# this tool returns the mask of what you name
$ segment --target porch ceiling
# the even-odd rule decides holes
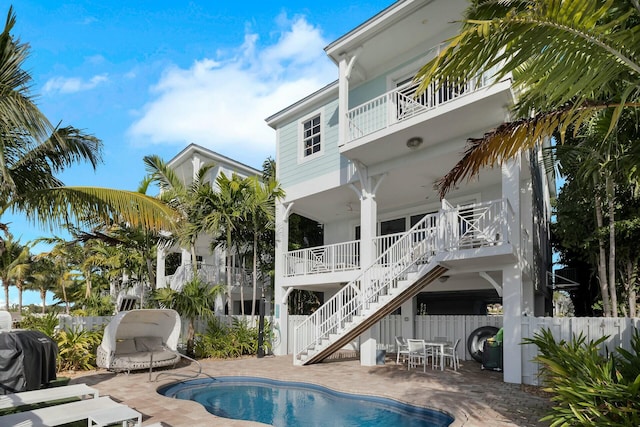
[[[404,2],[398,2],[353,30],[325,48],[330,58],[337,64],[343,54],[351,55],[358,50],[357,69],[352,78],[352,84],[356,84],[367,77],[365,73],[371,73],[398,59],[398,52],[423,52],[425,47],[431,47],[444,41],[453,31],[451,27],[458,26],[461,18],[460,14],[469,5],[467,0],[416,0]]]
[[[434,183],[451,169],[460,158],[465,140],[447,143],[439,150],[410,152],[380,167],[369,168],[373,175],[386,173],[376,193],[379,218],[396,211],[422,206],[425,213],[438,210],[441,205],[439,198],[434,188]],[[351,220],[358,223],[360,219],[360,201],[356,193],[349,185],[345,184],[311,196],[296,199],[293,208],[294,212],[323,223]],[[463,183],[447,197],[451,199],[467,198],[480,193],[483,188],[500,185],[501,179],[500,168],[496,168],[483,170],[478,179]],[[354,186],[359,187],[357,180]]]

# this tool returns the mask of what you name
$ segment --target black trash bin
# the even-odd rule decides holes
[[[486,370],[503,371],[503,351],[502,342],[498,342],[492,339],[489,339],[484,342],[482,357],[482,369]]]
[[[0,332],[0,395],[39,389],[56,380],[56,369],[58,350],[57,344],[49,337],[40,331],[22,330]]]

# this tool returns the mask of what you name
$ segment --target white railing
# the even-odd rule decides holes
[[[508,243],[511,235],[511,225],[514,215],[513,209],[507,199],[500,200],[462,206],[450,210],[444,211],[447,221],[454,226],[441,227],[441,232],[445,234],[442,250],[452,251],[493,246],[504,243]]]
[[[192,263],[188,263],[182,265],[177,268],[175,273],[171,276],[170,287],[175,290],[181,290],[184,285],[194,277],[194,271],[197,271],[198,277],[206,283],[215,284],[225,284],[227,281],[227,276],[224,268],[216,265],[198,263],[195,269]],[[252,272],[246,269],[237,267],[227,267],[231,269],[231,282],[232,288],[243,286],[250,286],[252,283]]]
[[[365,269],[359,277],[346,285],[306,320],[297,327],[294,333],[294,360],[298,360],[303,352],[312,347],[319,344],[331,334],[336,334],[342,331],[346,324],[352,321],[354,316],[360,315],[364,309],[378,302],[380,297],[391,293],[398,285],[399,281],[406,277],[406,273],[411,266],[421,263],[427,263],[436,252],[437,244],[437,222],[440,214],[431,214],[423,218],[376,259],[371,266]]]
[[[510,224],[513,219],[513,211],[507,200],[499,200],[451,208],[429,216],[430,220],[428,227],[437,227],[437,218],[442,217],[440,221],[442,226],[438,231],[441,235],[439,251],[449,251],[494,246],[508,241],[510,234]],[[302,276],[310,274],[314,274],[355,270],[360,269],[360,241],[350,241],[336,244],[310,248],[288,252],[284,256],[284,273],[286,277]],[[398,233],[374,237],[373,242],[375,250],[375,256],[380,264],[389,264],[389,258],[381,256],[385,252],[407,233]]]
[[[335,272],[353,270],[360,268],[359,256],[360,246],[360,241],[350,241],[335,244],[298,250],[289,252],[284,255],[284,275],[289,277],[309,274]]]
[[[436,82],[431,83],[424,92],[415,97],[420,82],[411,82],[396,88],[352,109],[347,112],[347,119],[349,123],[349,131],[347,142],[349,142],[388,127],[393,124],[409,119],[417,115],[433,109],[462,96],[476,91],[488,85],[490,81],[486,73],[463,83],[448,81],[441,85]]]

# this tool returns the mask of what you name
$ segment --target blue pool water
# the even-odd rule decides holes
[[[279,427],[391,427],[447,427],[454,419],[445,413],[400,403],[390,399],[349,394],[334,391],[320,386],[296,382],[286,382],[250,377],[224,377],[192,380],[165,386],[158,391],[165,396],[195,401],[201,404],[211,413],[217,416],[229,418],[256,421]]]

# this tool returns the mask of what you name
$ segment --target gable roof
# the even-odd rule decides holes
[[[170,160],[167,165],[171,167],[178,165],[195,154],[198,153],[213,160],[217,164],[223,164],[232,169],[242,172],[248,176],[255,175],[261,175],[262,171],[220,154],[197,144],[191,143]]]

